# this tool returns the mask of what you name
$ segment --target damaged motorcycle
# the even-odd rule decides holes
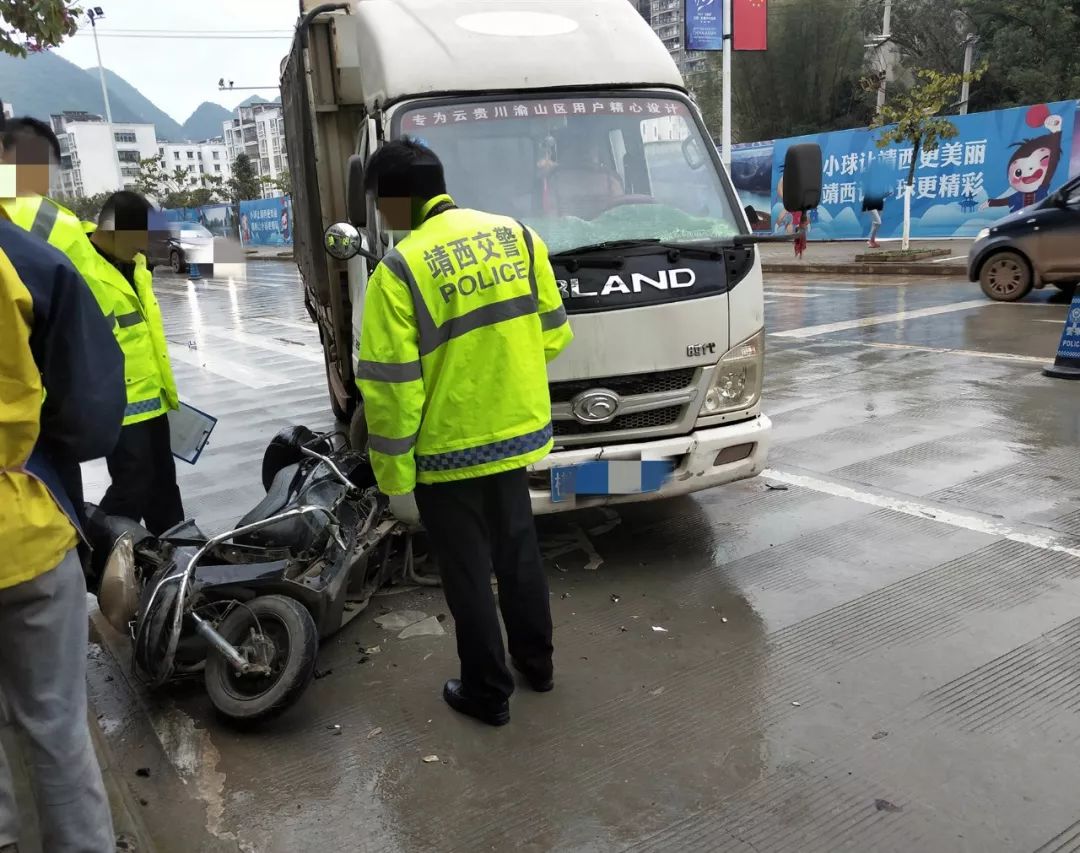
[[[412,560],[412,538],[389,511],[387,498],[378,491],[367,455],[350,450],[340,433],[317,434],[304,427],[292,427],[277,434],[264,453],[262,473],[266,496],[228,531],[210,537],[191,519],[156,537],[130,519],[109,516],[87,503],[87,531],[93,550],[90,584],[98,584],[99,609],[112,626],[133,639],[133,671],[151,687],[201,675],[212,704],[226,719],[249,723],[268,719],[294,704],[312,680],[320,640],[331,635],[362,611],[379,588],[394,581],[433,585],[438,582],[418,575]]]

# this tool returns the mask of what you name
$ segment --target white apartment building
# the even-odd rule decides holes
[[[231,160],[227,147],[219,137],[214,139],[192,143],[158,142],[158,152],[165,172],[171,175],[178,166],[187,169],[187,184],[192,188],[204,185],[206,177],[215,177],[227,182],[231,175]]]
[[[14,118],[13,106],[10,102],[0,101],[0,108],[2,108],[2,113],[4,118],[7,119]]]
[[[672,56],[684,77],[704,69],[706,53],[687,51],[684,46],[685,36],[685,0],[631,0],[661,39]]]
[[[51,117],[52,126],[60,141],[61,151],[60,188],[64,194],[88,196],[100,193],[133,188],[139,173],[139,161],[159,155],[155,127],[151,124],[113,123],[111,127],[98,115],[82,112],[67,112]]]
[[[280,105],[273,103],[257,103],[237,108],[232,119],[223,123],[224,139],[230,164],[241,153],[247,153],[260,177],[276,178],[289,172],[285,144],[284,121]],[[263,185],[263,197],[280,196],[281,192],[271,186]]]

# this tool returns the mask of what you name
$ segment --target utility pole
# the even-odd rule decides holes
[[[92,7],[87,12],[92,28],[93,35],[98,65],[99,77],[104,102],[110,149],[114,163],[116,167],[117,188],[122,189],[124,185],[121,169],[117,152],[112,122],[111,109],[96,30],[96,20],[104,18],[102,7]]]
[[[732,0],[723,0],[723,42],[722,65],[722,117],[721,140],[721,159],[725,166],[730,170],[732,147],[732,134],[731,130],[732,114]]]
[[[879,56],[882,60],[883,70],[881,82],[877,96],[877,111],[879,115],[885,105],[887,81],[889,81],[890,67],[889,57],[886,53],[888,42],[891,36],[891,22],[892,0],[885,0],[884,4],[883,25],[880,39],[875,39],[878,43]]]
[[[972,70],[974,45],[978,41],[978,37],[973,34],[969,34],[964,41],[965,51],[963,70],[964,78],[963,77],[959,115],[968,115],[970,95],[970,81],[969,76]]]

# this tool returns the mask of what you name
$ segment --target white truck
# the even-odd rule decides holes
[[[358,0],[318,5],[301,1],[302,16],[290,54],[282,63],[281,89],[293,190],[295,251],[310,315],[320,328],[332,407],[358,442],[364,437],[362,404],[353,378],[367,277],[393,243],[362,190],[364,162],[383,142],[407,134],[432,148],[444,163],[449,191],[458,205],[508,215],[532,227],[547,243],[576,338],[549,370],[555,452],[530,471],[534,511],[538,514],[591,505],[675,496],[755,476],[765,465],[772,424],[761,410],[764,353],[763,280],[754,237],[698,110],[662,42],[627,0]],[[812,145],[790,151],[785,166],[785,204],[792,210],[815,206],[820,188],[820,152]],[[552,474],[595,459],[627,463],[611,466],[608,487],[568,500],[552,500]],[[672,473],[652,492],[634,472],[634,463],[666,461]]]

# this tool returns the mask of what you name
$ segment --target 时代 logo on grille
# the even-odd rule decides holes
[[[601,424],[611,422],[618,413],[620,402],[619,396],[613,392],[601,389],[584,392],[576,396],[571,402],[571,410],[575,419],[584,424]]]

